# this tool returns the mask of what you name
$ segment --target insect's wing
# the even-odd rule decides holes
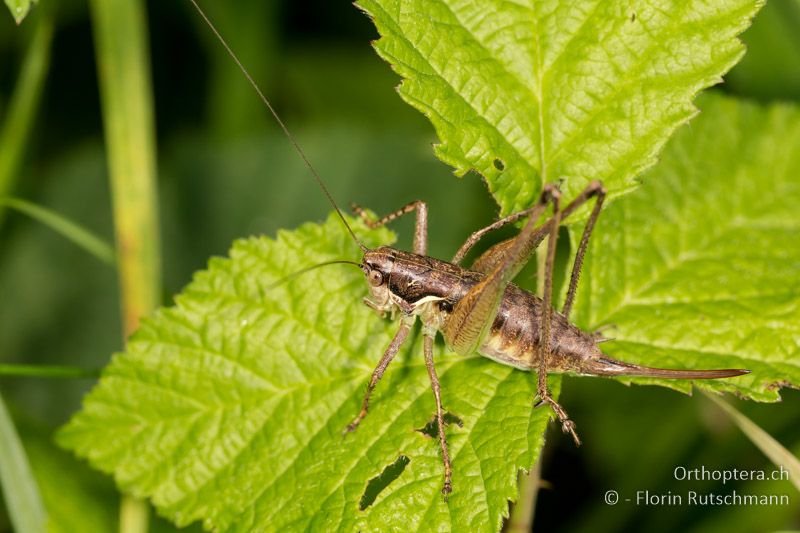
[[[490,274],[502,261],[506,253],[514,242],[514,237],[494,245],[488,249],[480,256],[476,260],[469,268],[472,270],[486,274]]]
[[[495,278],[488,277],[473,287],[456,305],[442,328],[442,332],[448,346],[457,353],[464,355],[475,352],[481,344],[489,329],[500,304],[507,283],[501,277]]]
[[[546,235],[546,226],[535,228],[535,218],[534,215],[518,236],[495,245],[478,258],[472,268],[476,270],[489,273],[485,279],[476,285],[457,303],[442,330],[446,342],[456,353],[465,355],[477,350],[490,328],[499,306],[507,284],[515,277],[528,261],[533,252]]]

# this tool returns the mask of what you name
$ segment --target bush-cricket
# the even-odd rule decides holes
[[[365,273],[370,295],[363,301],[381,314],[399,315],[400,327],[373,371],[360,411],[344,431],[354,431],[368,412],[370,396],[386,369],[407,339],[417,318],[421,320],[425,361],[435,402],[439,442],[444,470],[442,494],[446,497],[452,490],[452,467],[448,451],[440,386],[433,360],[433,347],[436,334],[441,333],[447,346],[457,354],[477,353],[500,363],[537,372],[537,405],[549,405],[560,420],[563,431],[580,444],[575,425],[561,406],[550,394],[547,387],[547,372],[561,372],[601,376],[632,376],[674,379],[732,378],[749,372],[741,369],[684,370],[644,367],[613,359],[603,354],[598,346],[604,339],[597,333],[583,331],[568,321],[588,244],[607,192],[600,181],[593,181],[562,209],[559,188],[554,184],[546,184],[535,206],[501,219],[469,236],[450,261],[443,261],[427,256],[427,205],[421,201],[413,202],[376,221],[355,205],[354,210],[372,227],[384,225],[405,214],[416,212],[413,254],[385,246],[370,250],[359,240],[303,150],[244,66],[195,1],[190,0],[242,72],[283,131],[338,215],[344,227],[364,252],[360,262],[338,261],[356,265]],[[563,221],[592,199],[594,204],[584,228],[573,262],[564,304],[560,312],[553,309],[553,267],[559,227]],[[541,298],[511,283],[546,238],[547,247],[544,268],[544,290]],[[518,235],[491,247],[467,267],[461,265],[470,250],[486,233],[528,218]],[[544,222],[538,223],[550,206],[553,212]]]

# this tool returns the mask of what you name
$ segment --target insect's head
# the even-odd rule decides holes
[[[391,307],[391,292],[389,286],[390,277],[395,265],[396,255],[396,251],[388,247],[380,247],[376,249],[366,251],[362,260],[360,266],[365,275],[370,291],[372,297],[371,301],[377,307],[381,309],[387,309]]]

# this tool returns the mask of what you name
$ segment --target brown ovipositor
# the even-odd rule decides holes
[[[422,323],[424,355],[435,401],[439,441],[444,468],[443,495],[452,492],[452,467],[448,452],[440,387],[433,360],[433,346],[436,333],[441,333],[448,347],[459,354],[479,353],[493,360],[525,370],[536,370],[538,404],[550,406],[561,422],[563,431],[571,434],[576,444],[580,444],[573,421],[548,392],[546,378],[549,371],[605,376],[639,376],[680,379],[732,378],[749,372],[741,369],[692,370],[651,368],[618,361],[603,354],[598,345],[602,339],[596,334],[582,331],[568,320],[575,295],[585,253],[606,193],[600,181],[592,182],[562,210],[559,189],[554,184],[546,184],[537,204],[526,210],[510,215],[472,234],[449,262],[427,257],[427,205],[420,201],[413,202],[379,220],[372,220],[359,207],[354,208],[371,227],[383,225],[404,214],[417,211],[413,254],[388,247],[369,249],[360,242],[302,149],[240,61],[196,2],[190,1],[244,74],[308,168],[351,236],[360,246],[364,254],[360,262],[334,261],[329,263],[353,263],[363,269],[371,294],[364,302],[380,313],[400,314],[400,326],[372,374],[359,413],[345,431],[354,431],[368,412],[370,395],[390,363],[408,337],[410,330],[418,317]],[[574,260],[565,302],[560,313],[552,309],[552,272],[559,227],[562,221],[591,199],[596,200],[583,232]],[[542,299],[514,285],[512,281],[545,238],[549,236],[544,272],[544,289]],[[460,266],[469,251],[487,232],[525,218],[527,222],[519,234],[490,248],[467,268]],[[552,214],[544,223],[536,225],[548,206],[552,206]]]

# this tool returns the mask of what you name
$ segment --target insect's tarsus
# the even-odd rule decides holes
[[[260,99],[274,118],[290,142],[297,154],[299,155],[328,200],[335,210],[343,224],[354,240],[365,253],[368,249],[355,234],[321,178],[302,148],[266,97],[249,72],[212,22],[199,5],[196,0],[189,0],[241,71]]]

